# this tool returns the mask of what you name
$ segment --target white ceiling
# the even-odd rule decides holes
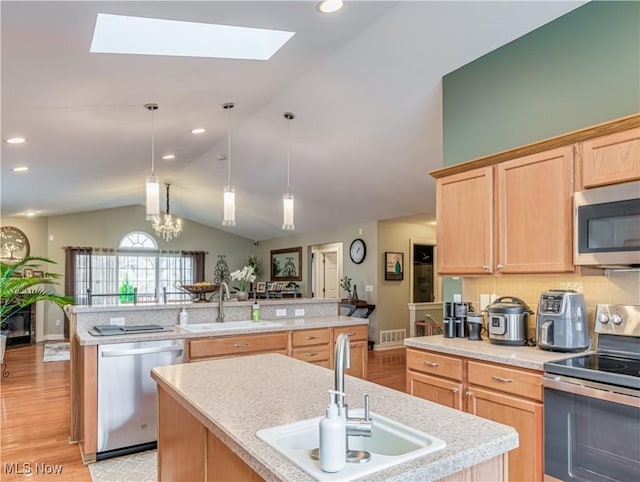
[[[282,235],[282,195],[286,190],[287,110],[297,115],[291,123],[291,190],[296,198],[296,232],[302,233],[346,225],[434,212],[434,182],[426,173],[442,166],[441,76],[584,4],[570,1],[424,2],[348,1],[341,13],[318,15],[313,1],[278,2],[260,1],[21,2],[1,1],[2,139],[21,134],[29,139],[25,145],[2,144],[2,216],[20,216],[33,209],[40,216],[89,211],[144,203],[144,179],[151,171],[151,117],[142,105],[151,101],[160,104],[155,116],[156,172],[162,182],[171,182],[171,213],[258,241]],[[268,61],[99,54],[88,53],[97,13],[106,13],[287,30],[297,34]],[[231,183],[237,193],[237,227],[222,228],[222,191],[227,179],[227,165],[215,156],[227,153],[227,115],[220,105],[235,101],[231,119]],[[188,132],[195,126],[207,127],[207,133],[197,137]],[[31,171],[17,175],[10,169],[27,164]],[[166,151],[177,154],[173,162],[159,159]]]

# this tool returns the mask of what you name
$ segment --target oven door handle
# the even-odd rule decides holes
[[[589,381],[567,377],[563,377],[546,373],[543,377],[543,384],[544,388],[552,389],[569,393],[630,406],[636,408],[640,406],[640,391],[607,385]]]

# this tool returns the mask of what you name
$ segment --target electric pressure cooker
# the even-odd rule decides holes
[[[505,296],[497,299],[486,308],[488,315],[487,326],[487,330],[490,343],[501,345],[526,345],[527,341],[528,323],[529,315],[534,313],[524,301],[516,297],[509,296]]]

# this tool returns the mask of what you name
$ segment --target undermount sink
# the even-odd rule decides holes
[[[218,323],[206,323],[190,324],[185,327],[180,327],[184,330],[191,332],[220,331],[241,329],[250,328],[262,328],[282,326],[282,322],[262,321],[243,320],[245,321],[234,321]]]
[[[319,424],[321,417],[299,421],[258,431],[256,435],[292,462],[299,468],[316,479],[325,481],[348,480],[367,475],[442,449],[446,446],[446,442],[438,438],[372,412],[373,429],[371,437],[349,437],[349,449],[369,451],[372,457],[368,463],[358,464],[347,463],[344,469],[336,473],[328,473],[321,470],[319,462],[310,458],[310,452],[319,446]],[[349,416],[362,417],[364,412],[358,409],[349,411]]]

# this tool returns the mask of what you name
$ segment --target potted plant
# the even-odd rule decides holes
[[[247,290],[250,284],[254,282],[256,278],[253,267],[245,265],[242,270],[237,270],[231,273],[231,278],[238,281],[236,296],[238,301],[246,301],[248,298],[248,294]]]
[[[22,274],[25,269],[38,270],[42,263],[56,264],[53,260],[43,257],[32,256],[23,258],[14,264],[0,263],[0,322],[3,330],[5,327],[5,320],[17,311],[38,301],[49,301],[61,307],[74,302],[73,297],[62,296],[48,290],[46,285],[56,285],[61,276],[56,273],[42,272],[42,277],[23,277]]]

